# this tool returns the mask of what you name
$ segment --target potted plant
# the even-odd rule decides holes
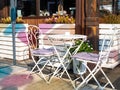
[[[105,67],[108,66],[108,68],[113,68],[120,63],[118,55],[119,55],[119,41],[120,43],[119,38],[120,23],[120,15],[109,14],[107,15],[102,16],[102,18],[100,18],[99,31],[99,49],[101,49],[101,43],[104,37],[103,38],[104,34],[108,33],[106,34],[111,35],[113,35],[113,33],[117,33],[116,34],[113,39],[114,39],[113,45],[111,49],[112,49],[112,53],[111,51],[112,54],[110,58],[109,59],[109,65],[104,65]],[[109,41],[109,38],[108,39]]]
[[[110,14],[108,15],[106,15],[100,18],[99,30],[99,34],[105,33],[109,33],[110,34],[115,32],[116,29],[116,33],[119,27],[120,29],[120,15]],[[108,32],[108,30],[109,30],[109,31]]]
[[[53,16],[55,15],[51,16],[53,17],[46,18],[44,22],[46,23],[42,24],[39,24],[39,27],[42,32],[46,34],[46,33],[49,34],[55,34],[53,33],[58,34],[64,34],[66,32],[70,32],[70,34],[74,34],[75,32],[75,19],[73,17],[66,15],[61,15],[63,16],[59,15]]]
[[[73,65],[72,63],[73,67],[73,71],[76,75],[78,72],[79,74],[78,69],[80,69],[80,72],[83,73],[87,70],[86,69],[84,65],[79,61],[77,60],[73,60]],[[79,47],[78,53],[81,52],[93,52],[94,51],[93,48],[92,44],[88,41],[87,41],[83,42],[83,43],[80,48]],[[76,40],[75,44],[77,44],[75,46],[79,45],[81,42],[80,40]],[[70,52],[73,53],[71,52],[75,52],[73,51],[77,48],[75,47],[73,48],[71,48]]]

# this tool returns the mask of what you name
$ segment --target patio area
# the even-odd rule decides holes
[[[43,90],[62,90],[74,90],[74,89],[66,74],[65,72],[62,79],[56,77],[55,76],[50,84],[46,84],[44,80],[41,79],[39,75],[35,74],[32,74],[28,79],[26,78],[30,71],[30,66],[34,66],[29,64],[31,60],[30,59],[26,60],[26,58],[21,60],[18,59],[16,62],[17,63],[16,66],[13,66],[13,62],[14,60],[10,59],[12,60],[7,59],[10,57],[5,56],[0,58],[0,89],[3,90],[36,90],[40,90],[41,87],[42,89]],[[119,78],[120,72],[120,65],[119,65],[113,69],[105,69],[104,68],[105,72],[112,82],[116,88],[118,90],[120,89],[119,85],[119,81],[120,77]],[[78,35],[76,35],[76,36],[69,34],[67,34],[60,36],[58,34],[57,36],[53,35],[49,36],[53,41],[54,40],[57,38],[61,40],[61,38],[62,36],[62,43],[66,41],[63,40],[65,37],[68,43],[68,40],[73,43],[73,39],[80,39],[82,41],[86,40],[86,36],[84,37],[83,38],[80,34],[78,38]],[[91,80],[89,85],[88,85],[84,87],[79,89],[80,90],[98,90],[94,81],[92,80]],[[100,74],[102,73],[98,73],[96,76],[96,77],[101,83],[102,84],[106,83],[105,80],[105,78]],[[78,75],[73,73],[72,67],[68,72],[69,72],[72,79],[74,79],[79,76]],[[67,48],[64,49],[67,51],[67,50],[69,51],[72,47],[72,45],[70,43],[69,49]],[[21,51],[22,55],[17,55],[19,56],[26,55],[30,56],[27,54],[23,53],[24,51],[25,50]],[[18,47],[18,48],[22,47],[26,47],[26,45],[24,42],[25,45],[25,46],[22,46]],[[106,90],[110,90],[108,85],[108,89],[107,87]],[[66,52],[64,52],[68,54],[68,56],[69,56],[68,52]],[[67,58],[67,55],[65,54],[66,55],[65,57]],[[62,58],[59,59],[62,61]],[[64,67],[66,68],[68,68],[63,65]],[[58,44],[57,42],[54,44]],[[39,30],[38,27],[37,30]],[[34,39],[32,40],[33,42],[34,40]],[[40,40],[40,39],[38,40],[39,42]],[[23,43],[23,42],[19,41],[22,43]],[[62,48],[63,47],[59,48],[62,49]],[[57,56],[60,57],[60,55]],[[63,59],[66,60],[68,60],[67,59]],[[92,66],[93,65],[89,66],[92,67]],[[77,81],[80,82],[80,80]],[[53,45],[56,46],[58,45]],[[36,39],[37,41],[37,37]],[[56,41],[58,41],[57,39]],[[19,46],[19,42],[18,45]],[[34,46],[33,44],[32,46]],[[3,56],[2,54],[1,56]],[[86,73],[85,75],[87,75]],[[6,48],[5,49],[6,51]],[[12,57],[12,54],[11,55]]]
[[[69,78],[65,77],[61,79],[57,77],[54,77],[51,83],[49,84],[48,84],[43,80],[39,77],[40,76],[36,74],[32,74],[27,80],[26,77],[29,72],[28,67],[15,66],[11,65],[11,66],[7,64],[3,64],[3,66],[1,63],[0,70],[0,90],[74,90],[73,86],[72,88],[71,82],[67,79]],[[120,66],[119,64],[116,68],[112,69],[105,69],[105,71],[108,76],[116,88],[118,90],[120,90],[120,75],[119,77],[120,73]],[[92,83],[88,85],[81,89],[79,90],[95,90],[96,86],[92,84],[95,82],[89,82]],[[98,78],[102,81],[100,82],[104,82],[104,78],[98,75],[97,78]],[[72,72],[71,73],[71,69],[69,72],[71,76],[74,76]],[[107,88],[106,90],[110,90],[112,89]]]

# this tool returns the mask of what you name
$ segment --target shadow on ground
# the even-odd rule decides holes
[[[117,90],[120,90],[120,77],[118,78],[117,78],[113,84]]]

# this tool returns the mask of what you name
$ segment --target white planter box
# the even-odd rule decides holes
[[[46,41],[44,41],[44,43],[49,44],[50,43],[47,39],[47,36],[45,35],[52,34],[65,34],[67,32],[68,33],[69,32],[71,34],[75,34],[75,24],[39,24],[39,27],[40,29],[44,35],[43,34],[44,39],[46,39]]]
[[[102,43],[101,43],[104,37],[103,38],[104,34],[112,35],[111,34],[115,33],[117,34],[113,37],[114,43],[113,41],[112,51],[113,51],[111,55],[113,55],[109,58],[109,62],[108,65],[104,64],[103,63],[103,67],[112,68],[113,68],[119,64],[120,62],[119,54],[120,50],[120,24],[99,24],[99,50],[101,50],[101,47]],[[107,46],[108,41],[109,43],[109,37],[108,35],[108,40],[104,43],[106,43],[106,48]]]
[[[13,49],[12,34],[12,25],[10,24],[0,24],[0,57],[4,58],[13,59]],[[30,52],[26,49],[28,49],[26,37],[26,34],[25,34],[28,30],[28,24],[16,24],[15,27],[15,34],[16,32],[15,38],[16,52],[16,60],[21,60],[28,59],[29,57],[28,52]],[[25,51],[26,50],[28,51]]]
[[[39,24],[39,27],[43,34],[64,34],[66,32],[70,32],[70,34],[75,34],[75,24]]]

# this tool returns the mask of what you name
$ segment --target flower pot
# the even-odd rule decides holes
[[[73,60],[73,73],[78,74],[84,74],[86,72],[86,68],[84,64],[88,64],[85,62],[81,62],[77,60]],[[79,71],[80,69],[80,73]],[[78,69],[79,69],[79,70],[78,71]]]

